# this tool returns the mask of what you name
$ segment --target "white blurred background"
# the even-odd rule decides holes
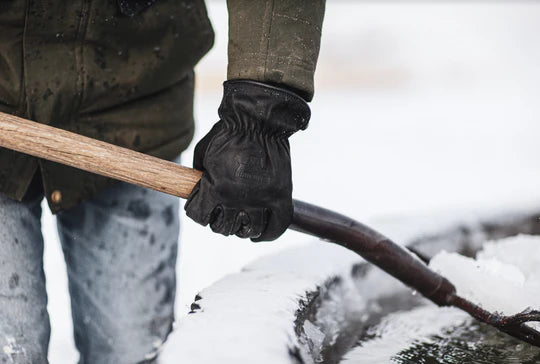
[[[295,190],[294,197],[334,209],[361,220],[390,215],[401,216],[444,210],[459,210],[540,201],[540,41],[540,3],[525,1],[486,1],[352,2],[329,0],[327,6],[310,128],[291,137]],[[311,238],[289,231],[276,242],[255,244],[235,238],[226,238],[213,234],[182,216],[181,246],[178,269],[177,319],[181,319],[189,310],[189,306],[197,292],[227,274],[236,272],[255,258],[307,242]],[[52,327],[50,363],[75,363],[78,356],[73,346],[65,270],[52,215],[46,213],[43,220],[46,238],[45,260]],[[226,75],[227,14],[224,0],[208,2],[210,16],[216,31],[216,45],[197,67],[196,118],[198,127],[195,140],[203,136],[217,119],[217,109],[221,96],[221,84]],[[184,165],[191,165],[193,145],[183,156]]]

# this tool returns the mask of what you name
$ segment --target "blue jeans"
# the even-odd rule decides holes
[[[67,266],[76,346],[80,354],[80,364],[120,364],[151,363],[155,361],[158,349],[172,329],[176,282],[175,269],[179,228],[179,200],[172,196],[119,182],[77,207],[57,215],[58,230]],[[47,363],[47,354],[50,332],[43,266],[43,241],[40,222],[42,196],[36,196],[19,203],[0,195],[0,363],[21,363],[36,364]]]

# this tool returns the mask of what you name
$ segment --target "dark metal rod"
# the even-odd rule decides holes
[[[309,234],[340,245],[355,252],[371,263],[393,276],[440,306],[448,306],[455,294],[455,287],[445,278],[433,271],[415,255],[376,231],[348,217],[326,209],[300,201],[294,200],[294,215],[293,222],[290,228],[294,230]]]

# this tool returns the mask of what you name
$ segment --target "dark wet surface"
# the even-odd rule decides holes
[[[493,363],[510,364],[514,363],[529,364],[540,363],[540,349],[510,337],[486,325],[469,321],[464,324],[454,328],[449,328],[438,335],[428,337],[424,340],[413,343],[410,347],[395,354],[391,359],[391,363],[439,363],[443,364],[464,363]]]

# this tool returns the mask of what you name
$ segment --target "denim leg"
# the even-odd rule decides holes
[[[58,229],[67,265],[76,344],[81,356],[80,364],[124,364],[149,363],[156,359],[157,350],[172,329],[176,281],[175,274],[179,228],[179,200],[175,197],[123,183],[119,183],[73,209],[58,214]]]
[[[43,238],[41,232],[41,209],[40,205],[41,197],[23,202],[14,201],[0,194],[0,363],[13,363],[36,364],[47,363],[47,355],[50,332],[49,318],[47,311],[47,299],[43,266]]]

